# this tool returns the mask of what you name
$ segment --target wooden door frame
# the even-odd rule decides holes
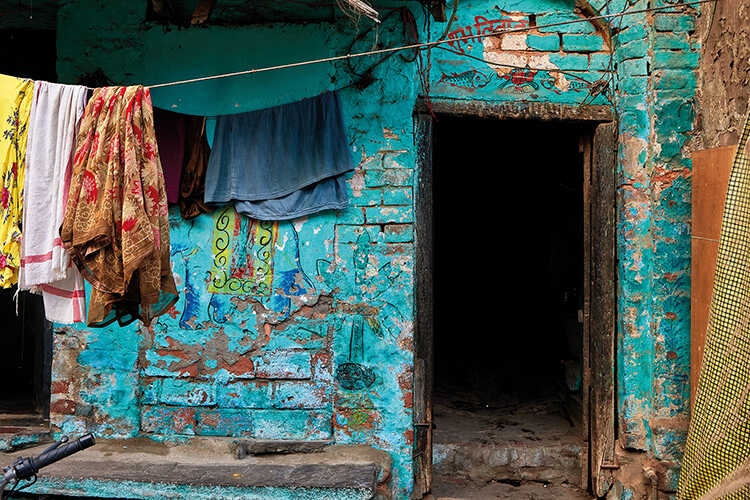
[[[432,466],[432,397],[434,372],[432,280],[433,276],[432,149],[433,123],[432,114],[504,120],[553,121],[563,123],[590,124],[593,131],[598,126],[614,123],[611,107],[597,105],[581,106],[540,103],[527,103],[523,105],[480,101],[432,100],[429,105],[423,100],[418,100],[414,116],[414,138],[416,154],[415,215],[415,279],[414,300],[415,312],[414,353],[414,409],[413,414],[414,436],[413,460],[414,480],[413,498],[421,498],[431,490]],[[599,475],[600,463],[592,468],[590,460],[590,420],[591,392],[590,342],[592,253],[610,246],[597,243],[598,235],[591,231],[592,223],[598,231],[605,227],[605,234],[614,236],[616,228],[615,216],[600,220],[604,214],[615,214],[614,191],[604,196],[599,192],[595,202],[606,206],[592,206],[592,182],[602,177],[594,174],[592,169],[601,162],[603,145],[594,143],[603,135],[593,133],[582,141],[584,156],[584,213],[585,267],[584,272],[585,294],[582,362],[584,367],[583,373],[582,402],[583,442],[589,453],[582,453],[581,474],[581,487],[596,489],[599,482],[591,474]],[[606,423],[612,427],[604,432],[612,438],[604,440],[614,454],[614,417],[615,407],[613,386],[598,393],[611,394],[612,420]],[[612,265],[603,269],[612,275],[596,277],[609,284],[615,282],[617,269]],[[613,358],[610,382],[614,383],[614,362]],[[610,349],[614,355],[614,331]],[[614,179],[614,172],[603,178]],[[613,287],[611,301],[616,300]]]

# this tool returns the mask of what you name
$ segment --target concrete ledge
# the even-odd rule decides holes
[[[95,446],[65,459],[42,470],[39,475],[39,486],[32,487],[31,492],[63,494],[76,484],[100,485],[117,484],[123,486],[118,496],[127,497],[127,483],[134,489],[143,489],[145,483],[152,483],[155,492],[165,488],[186,487],[247,489],[251,488],[291,488],[360,491],[366,499],[375,494],[378,484],[386,482],[390,475],[391,459],[388,454],[364,445],[334,445],[316,453],[253,456],[239,460],[234,458],[232,450],[235,440],[198,438],[179,444],[155,443],[146,437],[126,440],[99,440]],[[0,460],[2,466],[12,463],[18,456],[36,455],[44,450],[44,446],[26,449],[21,453],[3,454]],[[93,493],[77,491],[79,495],[100,496],[99,487],[88,487]]]
[[[82,479],[116,481],[133,481],[155,483],[167,483],[194,486],[268,487],[319,488],[350,488],[375,490],[378,467],[374,464],[315,464],[281,465],[261,464],[228,466],[202,465],[191,465],[171,463],[161,464],[138,464],[114,461],[88,461],[62,462],[45,470],[40,476],[53,477],[59,480],[71,479],[76,480]]]

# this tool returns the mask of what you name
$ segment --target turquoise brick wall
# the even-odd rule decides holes
[[[181,296],[174,309],[150,328],[60,328],[56,336],[53,366],[52,424],[59,432],[76,433],[91,430],[108,437],[146,436],[177,441],[194,435],[254,437],[268,439],[330,439],[340,443],[367,443],[390,452],[394,460],[392,487],[397,498],[407,498],[411,490],[414,209],[415,157],[412,113],[420,89],[416,63],[396,55],[373,69],[370,82],[357,81],[343,62],[153,90],[155,106],[203,115],[240,112],[295,101],[334,88],[341,92],[349,141],[357,169],[349,177],[351,208],[265,227],[220,211],[186,223],[171,213],[172,263]],[[618,424],[621,445],[674,464],[678,460],[686,428],[689,362],[689,270],[690,162],[682,152],[693,126],[698,46],[691,33],[693,14],[658,14],[626,17],[611,30],[586,22],[452,44],[427,54],[431,98],[525,103],[542,102],[576,105],[587,99],[592,83],[614,76],[610,90],[618,118]],[[115,83],[152,83],[371,49],[375,39],[374,31],[351,47],[351,40],[368,25],[353,26],[347,18],[326,16],[309,23],[232,24],[230,20],[198,28],[176,29],[144,22],[141,3],[72,0],[60,6],[58,25],[58,74],[67,83],[99,68]],[[447,35],[449,39],[493,27],[537,25],[580,18],[569,0],[464,0]],[[219,270],[214,264],[226,217],[232,220],[232,252],[240,252],[262,230],[273,240],[261,261],[269,279],[247,278],[238,283],[244,292],[220,293],[210,287]],[[378,43],[388,46],[410,42],[398,16],[391,16],[378,31]],[[425,23],[420,5],[409,4],[421,41],[445,34],[446,23]],[[608,12],[620,12],[623,1],[613,0]],[[373,61],[356,61],[353,68],[361,72]],[[646,0],[640,0],[628,8],[645,8]],[[609,104],[598,95],[592,103]]]

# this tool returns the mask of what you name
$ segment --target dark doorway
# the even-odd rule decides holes
[[[0,342],[0,376],[5,382],[0,390],[0,423],[4,422],[2,414],[10,414],[15,426],[20,425],[19,416],[23,416],[24,426],[30,421],[36,424],[48,417],[49,409],[50,384],[51,340],[51,325],[46,321],[41,296],[23,292],[18,295],[18,303],[14,300],[15,288],[0,290],[0,314],[3,319],[3,331]]]
[[[15,438],[21,436],[39,436],[49,432],[48,418],[49,414],[52,345],[52,328],[45,318],[41,296],[25,292],[16,295],[16,287],[0,290],[0,315],[3,319],[3,327],[0,336],[0,376],[3,383],[0,389],[0,446],[12,447]],[[8,48],[7,55],[0,60],[0,73],[13,76],[38,80],[56,81],[56,34],[54,30],[31,29],[2,29],[0,33],[0,40]],[[33,440],[21,437],[20,442]]]
[[[433,123],[432,152],[434,354],[433,439],[438,453],[448,457],[446,463],[436,462],[435,472],[458,476],[464,474],[483,481],[512,476],[513,480],[568,481],[579,485],[581,477],[582,423],[584,272],[584,177],[585,139],[591,137],[593,126],[566,122],[495,120],[440,115]],[[494,467],[482,462],[482,446],[497,451],[540,448],[554,455],[523,465],[508,463]],[[459,469],[472,461],[472,453],[478,462],[465,471]]]
[[[0,64],[0,73],[21,78],[28,78],[53,82],[57,82],[56,61],[56,31],[52,30],[22,29],[0,29],[0,42],[7,48]]]

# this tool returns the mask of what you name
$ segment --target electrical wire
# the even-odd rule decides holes
[[[366,86],[365,82],[370,78],[374,69],[391,57],[397,52],[391,52],[382,57],[362,71],[358,71],[353,68],[351,59],[346,60],[348,70],[359,79],[351,85],[362,85]],[[415,23],[413,16],[409,10],[403,7],[390,10],[381,20],[381,25],[385,24],[393,13],[401,13],[404,35],[408,36],[406,25],[410,22]],[[356,35],[349,47],[350,52],[357,43],[365,38],[376,26],[374,26]],[[408,58],[401,55],[404,62],[411,63],[416,59],[417,53],[414,57]]]
[[[595,16],[543,25],[530,26],[489,31],[485,33],[454,38],[449,40],[439,40],[381,49],[317,59],[260,68],[256,68],[223,74],[200,77],[164,83],[154,84],[146,86],[151,89],[192,83],[211,80],[298,67],[328,62],[332,62],[373,55],[385,54],[398,51],[423,49],[470,39],[474,40],[487,37],[527,31],[535,29],[568,25],[581,22],[588,22],[599,19],[610,19],[630,15],[648,12],[656,12],[671,9],[678,9],[699,4],[716,2],[719,0],[696,0],[663,6],[611,14]]]
[[[438,40],[442,40],[446,38],[453,24],[457,19],[457,12],[460,0],[454,0],[454,4],[452,12],[449,18],[445,29],[442,36]]]

